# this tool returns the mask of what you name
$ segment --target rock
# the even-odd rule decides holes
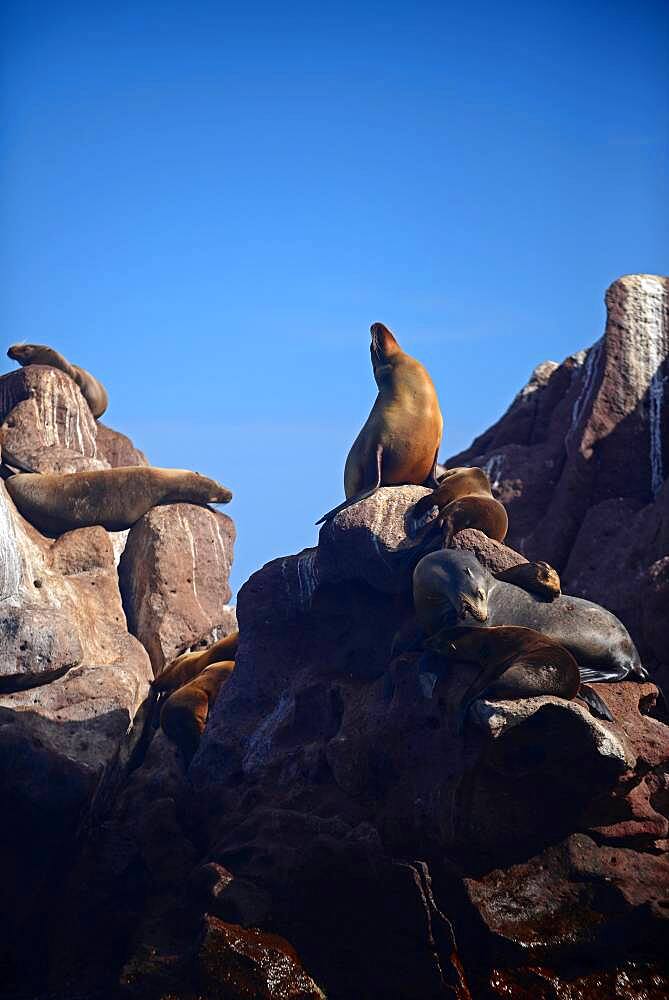
[[[302,967],[296,952],[289,943],[278,935],[263,933],[256,929],[246,929],[209,915],[205,922],[204,936],[198,955],[198,977],[203,993],[212,1000],[246,1000],[251,997],[263,1000],[325,1000],[325,995]]]
[[[0,433],[4,460],[37,472],[75,472],[109,467],[109,463],[98,453],[96,423],[84,398],[75,382],[62,372],[54,368],[36,365],[23,368],[0,377]]]
[[[534,375],[504,416],[465,451],[449,459],[446,465],[477,465],[487,469],[495,494],[508,508],[510,526],[507,543],[528,558],[546,560],[560,572],[565,591],[602,603],[621,618],[659,678],[669,670],[667,657],[653,636],[655,616],[641,611],[640,590],[655,588],[649,577],[650,567],[669,553],[669,488],[665,482],[669,428],[666,381],[669,346],[669,279],[650,275],[630,275],[615,281],[606,293],[607,319],[605,335],[588,350],[572,356],[556,367],[553,362]]]
[[[652,684],[601,684],[595,689],[611,709],[613,724],[596,719],[583,703],[547,697],[510,702],[476,702],[471,710],[464,740],[457,734],[456,709],[473,676],[466,663],[446,669],[435,654],[409,653],[390,659],[394,631],[412,616],[411,601],[396,588],[370,586],[369,564],[379,558],[373,547],[346,562],[348,580],[321,579],[305,590],[301,561],[320,565],[320,546],[332,543],[322,532],[318,551],[274,561],[255,574],[240,591],[238,606],[241,636],[235,672],[216,702],[188,775],[205,810],[202,822],[210,845],[208,864],[233,876],[220,887],[221,899],[237,879],[270,898],[272,920],[297,948],[329,996],[365,995],[373,980],[380,995],[435,996],[464,990],[465,979],[476,985],[534,962],[522,939],[507,942],[481,909],[488,872],[505,881],[509,912],[520,912],[554,845],[585,837],[602,850],[579,869],[578,921],[597,928],[599,970],[608,962],[602,943],[618,932],[618,904],[599,894],[606,848],[629,852],[629,892],[635,879],[639,894],[629,902],[623,925],[646,931],[651,955],[659,962],[659,904],[669,886],[667,855],[669,729],[657,716],[657,689]],[[528,919],[544,964],[560,990],[569,981],[572,950],[555,945],[538,907]],[[518,553],[471,530],[456,535],[456,545],[475,551],[493,571],[523,561]],[[447,920],[418,918],[421,878],[413,861],[401,879],[395,869],[401,858],[423,858],[435,910]],[[617,946],[616,962],[637,962],[646,945],[644,936],[631,931]],[[574,878],[564,865],[557,871],[554,898],[563,900],[567,920]],[[351,923],[344,937],[333,932],[328,916],[345,913]],[[441,926],[444,943],[452,923],[456,945],[436,944],[434,926]],[[413,935],[411,945],[402,935],[398,904]],[[528,863],[529,889],[514,873]],[[356,907],[365,931],[350,915]]]
[[[119,566],[119,575],[123,602],[131,632],[138,637],[148,652],[156,675],[172,659],[226,620],[229,615],[227,603],[231,593],[228,582],[235,534],[233,522],[228,516],[202,506],[180,503],[153,508],[131,528]]]
[[[97,454],[107,462],[110,467],[148,466],[149,462],[143,452],[135,447],[130,439],[125,435],[97,421]]]
[[[320,530],[318,549],[304,551],[295,567],[299,577],[300,603],[306,607],[316,586],[350,580],[362,581],[379,590],[389,593],[396,593],[407,589],[412,564],[419,556],[420,549],[416,541],[407,538],[406,529],[407,515],[415,503],[430,491],[420,486],[381,487],[374,495],[351,506],[325,523]],[[435,540],[431,547],[438,547],[441,541]]]

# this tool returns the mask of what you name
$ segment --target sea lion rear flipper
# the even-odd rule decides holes
[[[614,721],[609,709],[599,695],[590,687],[586,684],[581,683],[577,698],[583,701],[594,715],[607,721]]]
[[[369,489],[362,491],[351,497],[324,515],[315,523],[318,525],[329,520],[337,514],[359,502],[370,497],[376,493],[381,485],[382,473],[382,466],[383,446],[379,444],[376,450],[376,483]]]

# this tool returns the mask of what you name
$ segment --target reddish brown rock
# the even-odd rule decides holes
[[[669,674],[666,645],[660,634],[664,616],[645,610],[663,602],[651,567],[669,553],[669,490],[664,482],[669,463],[669,401],[667,386],[669,343],[669,279],[646,275],[630,275],[616,281],[606,293],[607,319],[605,334],[590,350],[572,356],[557,368],[553,363],[533,377],[504,416],[465,451],[449,459],[448,465],[477,465],[487,469],[496,496],[507,506],[510,523],[508,544],[530,559],[544,559],[559,570],[565,591],[602,603],[622,619],[659,679]]]
[[[148,651],[156,674],[164,665],[224,621],[231,592],[228,581],[232,561],[235,532],[233,522],[228,516],[205,507],[188,504],[173,504],[153,508],[131,528],[119,567],[120,584],[129,627]]]
[[[293,947],[282,937],[224,922],[212,916],[206,916],[204,934],[197,959],[200,988],[212,1000],[324,1000],[325,996],[304,969]]]
[[[6,461],[37,472],[73,472],[110,467],[109,463],[98,452],[96,423],[76,383],[60,370],[44,366],[29,366],[0,377],[0,435],[3,454]]]
[[[131,440],[125,435],[97,421],[97,431],[96,439],[98,455],[106,461],[111,467],[148,466],[149,462],[143,452],[134,446]]]

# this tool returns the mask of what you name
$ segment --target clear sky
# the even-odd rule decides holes
[[[346,454],[375,397],[368,350],[370,322],[381,319],[395,331],[403,347],[426,364],[437,385],[446,422],[442,458],[455,453],[499,416],[539,360],[561,358],[595,340],[603,329],[605,287],[624,272],[669,272],[669,6],[664,0],[536,2],[269,2],[5,0],[2,17],[2,330],[6,344],[19,340],[51,344],[106,382],[111,402],[105,421],[130,435],[156,465],[193,468],[224,481],[236,494],[227,509],[239,529],[233,583],[237,587],[262,563],[316,542],[315,520],[343,497],[342,474]]]

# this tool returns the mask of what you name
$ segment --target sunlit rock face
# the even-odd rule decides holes
[[[8,873],[3,888],[3,925],[7,929],[1,955],[10,954],[9,969],[21,954],[30,968],[39,968],[38,956],[26,954],[25,925],[49,899],[55,885],[50,872],[63,873],[76,846],[76,831],[91,804],[113,791],[142,737],[153,671],[147,646],[129,631],[119,585],[118,566],[130,532],[109,532],[99,526],[67,532],[57,537],[45,537],[21,516],[0,480],[0,796],[3,818],[1,838]],[[79,472],[122,465],[146,465],[146,459],[126,436],[96,422],[77,385],[64,372],[44,366],[28,366],[0,377],[0,445],[5,474],[25,468],[41,472]],[[168,602],[160,617],[160,634],[183,635],[182,648],[203,637],[234,629],[234,611],[227,606],[234,528],[229,518],[208,510],[181,505],[163,509],[160,516],[186,541],[188,564],[182,576],[191,576],[190,594],[197,591],[196,628],[182,629],[183,611]],[[151,575],[150,559],[165,565],[164,553],[144,552],[141,572]],[[208,534],[197,529],[200,521],[212,526]]]
[[[649,275],[629,275],[616,281],[606,293],[607,321],[604,335],[590,348],[568,358],[560,365],[540,366],[504,416],[465,451],[449,459],[447,465],[480,465],[489,472],[495,494],[507,506],[510,522],[509,543],[531,559],[545,559],[560,570],[566,590],[604,604],[620,616],[659,676],[668,676],[669,634],[653,614],[646,613],[647,600],[656,601],[661,585],[655,565],[669,553],[669,494],[666,482],[669,458],[669,381],[669,278]]]
[[[232,561],[235,530],[231,517],[208,508],[184,503],[154,507],[130,529],[119,568],[122,593],[130,629],[140,640],[149,653],[155,674],[174,657],[200,640],[214,628],[229,621],[228,603],[231,593],[228,581]]]

